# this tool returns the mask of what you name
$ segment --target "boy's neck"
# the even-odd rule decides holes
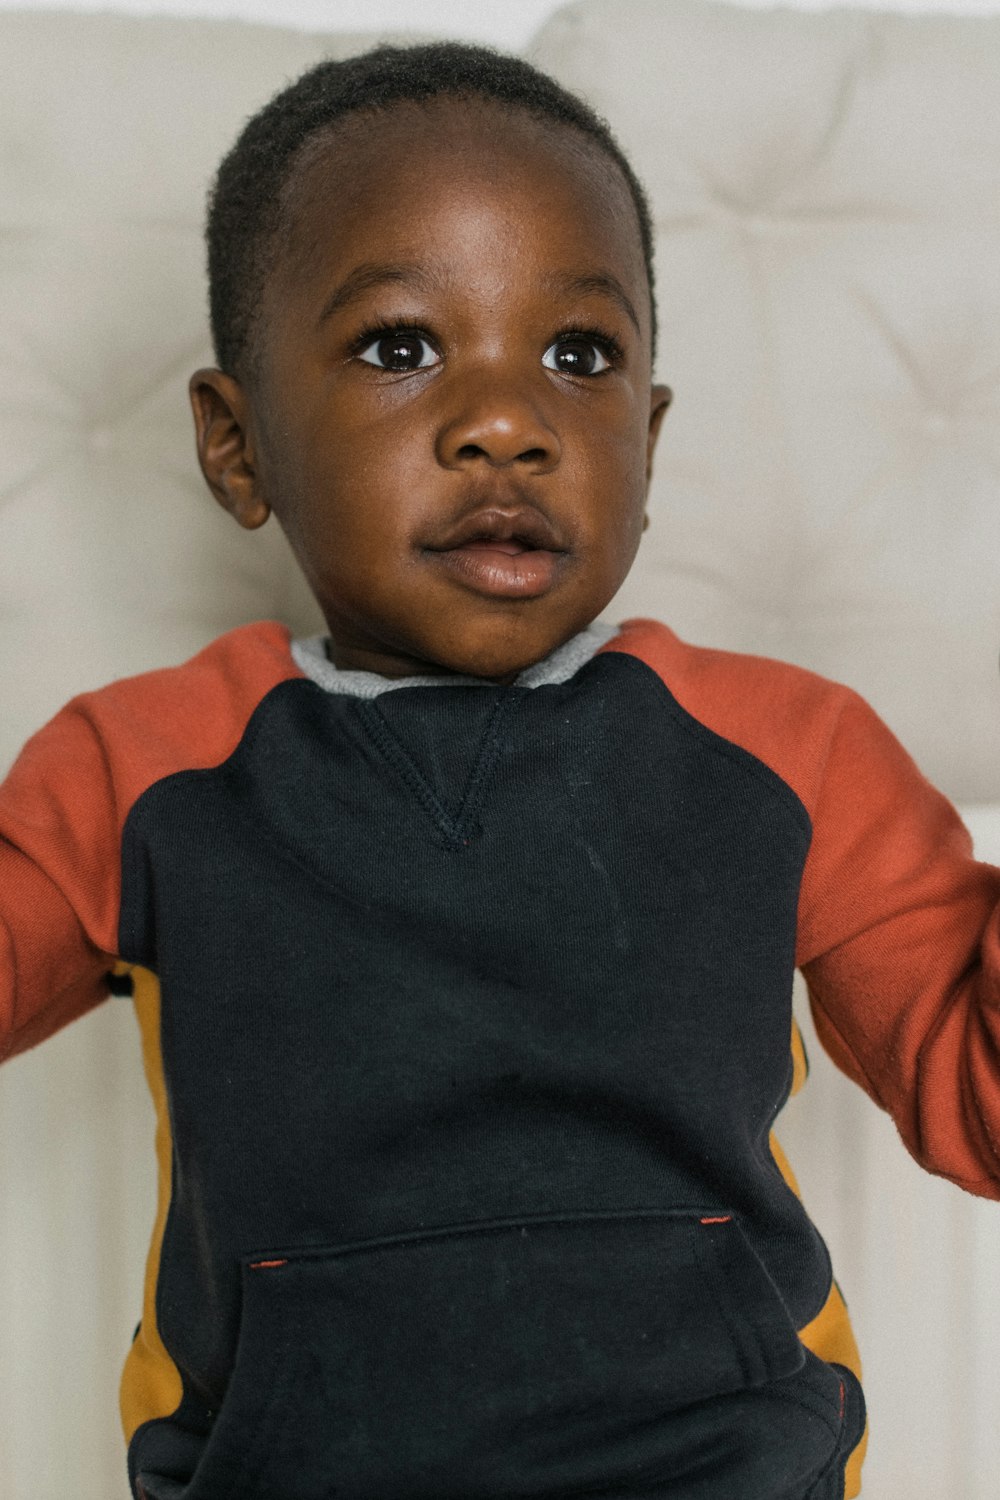
[[[406,687],[463,686],[503,686],[493,680],[452,673],[418,673],[403,677],[388,677],[372,671],[338,667],[329,658],[327,648],[328,638],[322,635],[293,641],[292,652],[296,663],[307,677],[329,692],[362,698],[373,698],[384,692]],[[618,633],[618,627],[597,620],[546,657],[522,670],[513,680],[517,686],[529,688],[565,682]]]

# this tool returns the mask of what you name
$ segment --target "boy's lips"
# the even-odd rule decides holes
[[[465,517],[426,550],[437,564],[474,591],[509,598],[530,598],[542,595],[551,587],[560,563],[568,551],[545,516],[532,507],[513,510],[489,509]]]
[[[433,553],[436,563],[478,592],[511,598],[533,598],[545,593],[551,587],[562,553],[540,548],[513,548],[510,542],[485,540],[439,551]]]

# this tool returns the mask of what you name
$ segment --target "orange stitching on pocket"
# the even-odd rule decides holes
[[[287,1258],[281,1259],[266,1260],[250,1263],[250,1269],[255,1269],[279,1267],[287,1264]]]
[[[731,1222],[732,1215],[714,1217],[702,1217],[699,1222],[704,1225],[709,1224],[722,1223]]]

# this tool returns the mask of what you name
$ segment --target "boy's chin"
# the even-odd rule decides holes
[[[573,635],[582,627],[576,627],[566,632],[538,637],[529,642],[485,641],[475,645],[468,643],[442,654],[433,670],[486,679],[502,684],[513,681],[521,672],[543,660]]]

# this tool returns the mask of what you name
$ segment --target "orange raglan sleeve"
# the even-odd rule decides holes
[[[116,958],[118,897],[120,886],[115,792],[106,755],[86,706],[75,702],[28,742],[0,789],[0,1058],[25,1050],[98,1003],[107,993],[107,975]]]
[[[822,743],[810,809],[814,832],[801,891],[798,958],[807,983],[818,1035],[837,1063],[891,1113],[909,1150],[923,1166],[980,1195],[1000,1196],[1000,870],[972,859],[971,840],[953,807],[927,781],[885,725],[861,699],[841,688]]]
[[[119,956],[122,830],[133,804],[154,782],[174,772],[219,764],[235,749],[256,706],[275,685],[302,674],[291,658],[287,628],[269,621],[229,632],[184,665],[125,680],[73,701],[28,742],[0,789],[0,1059],[27,1049],[99,1003],[108,992],[107,975]]]
[[[711,730],[761,759],[798,795],[809,816],[813,830],[798,902],[797,962],[805,976],[818,1035],[838,1065],[891,1114],[909,1150],[925,1168],[985,1197],[1000,1195],[1000,870],[972,859],[970,837],[952,805],[930,784],[876,713],[854,692],[794,666],[765,659],[691,647],[654,622],[634,621],[606,649],[628,650],[655,670],[684,709]]]

